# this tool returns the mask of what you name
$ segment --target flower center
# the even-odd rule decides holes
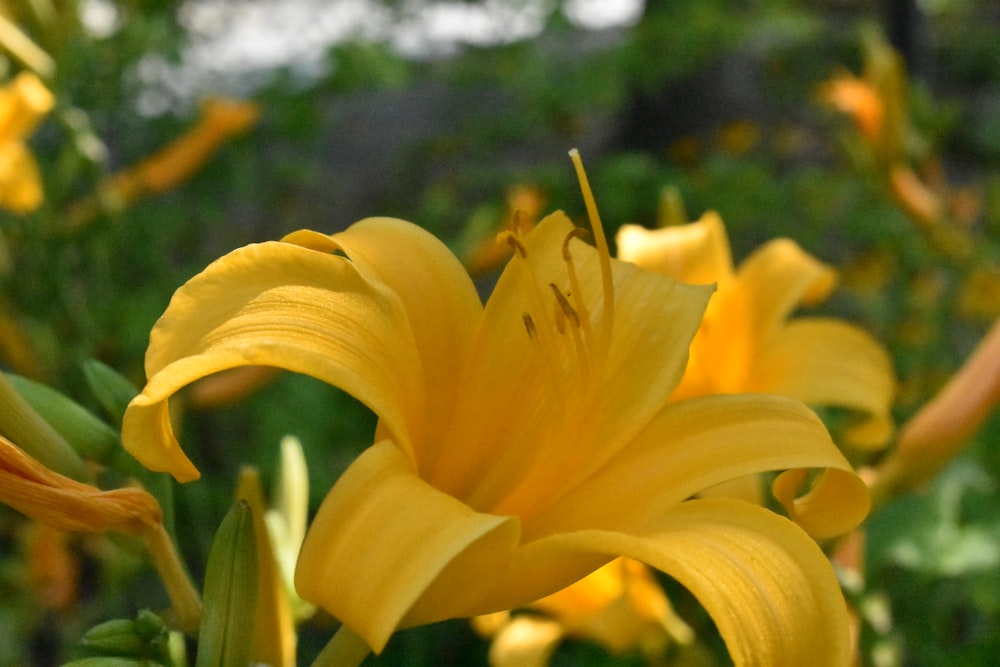
[[[525,289],[529,309],[521,315],[527,335],[537,346],[541,372],[554,399],[553,405],[564,417],[593,401],[592,393],[597,385],[592,379],[600,376],[611,341],[614,301],[610,257],[606,238],[591,190],[578,153],[575,149],[569,153],[575,166],[587,209],[598,256],[602,310],[595,327],[581,284],[571,246],[573,240],[587,235],[586,229],[574,228],[563,239],[561,253],[565,268],[565,276],[556,282],[543,280],[528,255],[527,249],[520,239],[517,226],[505,234],[505,241],[512,247]]]

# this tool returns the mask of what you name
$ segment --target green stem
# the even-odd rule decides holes
[[[170,537],[160,522],[145,532],[144,536],[155,568],[162,580],[181,629],[188,633],[195,633],[200,628],[202,609],[202,603],[198,592],[193,585]]]
[[[365,641],[345,625],[341,626],[334,636],[313,662],[312,667],[355,667],[361,664],[370,652],[370,648]]]

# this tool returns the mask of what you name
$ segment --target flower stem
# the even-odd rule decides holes
[[[345,625],[341,625],[334,636],[313,662],[312,667],[355,667],[361,664],[371,650],[365,641]]]
[[[202,605],[199,593],[194,587],[170,537],[161,523],[156,523],[143,533],[154,565],[162,580],[181,629],[189,633],[197,632],[201,624]]]

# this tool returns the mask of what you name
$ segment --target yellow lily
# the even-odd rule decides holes
[[[824,301],[836,284],[836,271],[809,255],[790,239],[776,239],[758,248],[738,268],[734,268],[728,237],[721,218],[711,211],[694,223],[651,230],[634,225],[624,225],[617,236],[618,258],[690,283],[717,283],[718,287],[692,344],[688,367],[673,400],[720,393],[762,392],[787,396],[813,405],[832,406],[856,411],[865,417],[845,431],[844,438],[851,445],[870,448],[886,445],[894,426],[890,414],[896,384],[889,355],[875,339],[857,326],[829,317],[789,317],[796,307]]]
[[[24,141],[34,130],[41,118],[50,111],[54,104],[53,95],[34,74],[23,72],[0,90],[0,207],[19,213],[27,213],[37,208],[44,199],[38,165]]]
[[[728,498],[692,499],[702,488],[767,469],[825,468],[810,492],[791,503],[800,524],[818,536],[838,534],[856,525],[868,510],[868,491],[830,440],[820,421],[800,403],[773,396],[717,396],[667,405],[685,367],[686,350],[711,292],[612,259],[582,169],[574,152],[597,247],[588,246],[564,213],[551,214],[528,234],[505,236],[515,253],[484,307],[459,260],[428,232],[401,220],[371,217],[333,236],[302,230],[275,242],[247,246],[222,257],[178,290],[152,333],[146,360],[147,385],[126,410],[122,433],[127,449],[147,466],[188,482],[199,474],[171,431],[168,400],[178,389],[207,374],[247,364],[268,364],[320,378],[353,394],[380,417],[373,445],[358,457],[333,486],[312,522],[299,557],[295,583],[300,593],[345,624],[321,659],[342,648],[359,661],[368,650],[380,651],[396,629],[511,608],[556,592],[622,554],[650,564],[687,586],[712,615],[737,665],[843,664],[849,651],[846,607],[829,562],[801,526],[762,507]]]
[[[473,626],[483,635],[494,635],[489,654],[490,664],[496,667],[537,665],[546,666],[559,642],[567,636],[597,642],[614,654],[638,648],[654,662],[660,658],[670,643],[689,644],[693,638],[693,631],[675,614],[667,597],[649,569],[641,563],[627,559],[616,559],[569,587],[532,603],[529,608],[541,614],[500,612],[473,619]]]

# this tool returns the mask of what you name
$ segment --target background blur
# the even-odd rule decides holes
[[[7,46],[0,73],[43,68],[57,104],[29,140],[44,182],[45,202],[33,213],[0,212],[0,351],[5,368],[52,385],[89,407],[95,405],[79,366],[96,358],[143,386],[142,361],[150,329],[178,286],[224,252],[301,228],[333,232],[369,215],[394,215],[422,224],[464,256],[510,217],[511,198],[519,195],[582,220],[583,205],[565,152],[580,148],[609,233],[627,221],[655,226],[666,187],[683,200],[690,220],[713,208],[727,221],[737,261],[770,237],[787,236],[842,271],[841,288],[823,310],[859,322],[890,348],[901,380],[896,416],[904,420],[942,384],[1000,312],[1000,33],[1000,6],[992,0],[857,1],[731,0],[497,0],[437,2],[420,0],[10,0],[0,3],[0,17],[19,26],[51,60],[46,64]],[[870,520],[865,598],[874,610],[862,638],[867,664],[992,665],[1000,651],[1000,422],[996,419],[927,492],[899,499]],[[204,478],[177,490],[177,521],[187,562],[199,581],[212,533],[229,506],[240,463],[256,463],[270,482],[281,436],[295,433],[306,447],[313,509],[352,457],[370,442],[374,419],[338,391],[303,377],[280,376],[242,401],[213,410],[188,406],[183,437]],[[25,519],[0,506],[0,666],[55,665],[71,657],[81,632],[100,621],[166,605],[154,575],[106,538],[75,538],[65,552],[79,575],[69,594],[53,603],[33,577]],[[840,73],[862,74],[873,51],[889,43],[903,56],[908,79],[900,94],[905,154],[945,211],[945,238],[927,233],[907,196],[886,186],[877,156],[847,115],[823,100],[824,84]],[[213,97],[252,101],[259,114],[184,165],[163,182],[129,190],[111,178],[147,161],[207,119]],[[487,645],[462,620],[400,633],[374,665],[486,664]],[[681,614],[697,629],[702,649],[667,664],[714,664],[721,644],[693,602],[665,581]],[[555,665],[643,665],[638,655],[608,656],[596,646],[569,642],[556,655]],[[300,654],[307,665],[335,626],[320,614],[302,627]]]

